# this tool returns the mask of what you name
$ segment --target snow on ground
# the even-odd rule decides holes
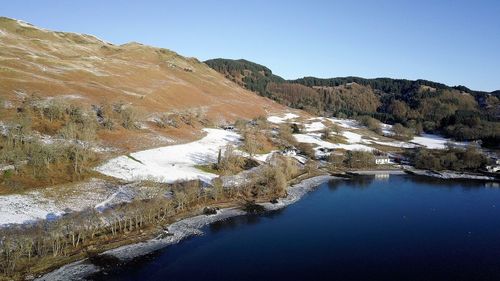
[[[294,136],[298,142],[305,143],[315,144],[319,147],[315,148],[317,157],[323,153],[319,151],[319,148],[338,149],[371,151],[374,149],[364,144],[370,144],[370,142],[363,140],[363,136],[350,130],[355,130],[360,128],[359,124],[355,120],[349,119],[329,118],[318,117],[314,118],[310,118],[308,123],[304,124],[305,129],[303,134],[294,134]],[[342,131],[341,135],[346,138],[348,144],[332,143],[321,139],[321,135],[318,131],[326,127],[321,121],[327,120],[345,129]]]
[[[267,118],[268,122],[270,122],[275,124],[279,124],[284,123],[288,120],[293,119],[298,117],[300,116],[293,113],[287,113],[282,117],[274,116],[270,116]]]
[[[64,211],[57,207],[53,201],[42,196],[37,192],[35,192],[28,196],[20,194],[0,196],[0,226],[10,224],[19,224],[29,222],[33,222],[42,219],[49,219],[57,217],[64,213]]]
[[[355,143],[361,143],[362,141],[362,135],[348,131],[343,131],[342,134],[347,140],[347,142],[352,144]]]
[[[352,119],[328,118],[317,117],[309,119],[309,121],[315,121],[305,125],[305,131],[308,137],[305,135],[298,137],[299,142],[303,142],[314,143],[320,146],[328,148],[332,148],[328,143],[319,139],[319,135],[313,133],[320,130],[324,125],[320,122],[323,120],[328,120],[341,127],[350,131],[343,131],[342,134],[350,145],[345,147],[344,149],[351,150],[360,148],[366,150],[367,146],[363,145],[373,143],[387,146],[405,148],[414,148],[418,146],[423,146],[432,149],[445,149],[447,141],[457,146],[466,146],[468,143],[460,142],[456,142],[438,135],[430,134],[424,134],[414,137],[410,142],[396,141],[380,141],[376,138],[372,138],[376,140],[366,140],[362,139],[362,135],[351,131],[358,129],[362,127],[357,121]],[[393,135],[392,125],[380,123],[381,128],[384,135],[389,137]],[[357,146],[351,146],[354,144],[362,144]],[[335,145],[339,148],[340,145]]]
[[[131,201],[135,198],[146,199],[164,192],[161,188],[144,186],[139,183],[132,183],[121,185],[111,184],[103,180],[97,179],[92,179],[73,185],[69,185],[45,188],[38,191],[32,191],[19,194],[7,195],[0,196],[0,227],[11,224],[24,224],[46,219],[54,219],[66,213],[76,212],[94,208],[100,212],[112,206]]]
[[[417,145],[411,143],[400,141],[392,141],[388,142],[380,141],[371,141],[369,142],[375,143],[381,145],[394,147],[405,148],[415,148]]]
[[[131,189],[127,188],[125,186],[123,187],[119,187],[117,191],[113,193],[107,198],[103,201],[94,206],[95,209],[101,212],[108,208],[118,204],[132,201],[135,196],[135,194]]]
[[[263,162],[267,162],[268,158],[270,158],[273,154],[277,152],[277,150],[274,150],[270,152],[265,154],[258,154],[253,156],[252,158],[258,161]],[[248,156],[250,155],[247,155],[243,154],[243,155]]]
[[[206,182],[211,181],[217,175],[201,171],[193,166],[200,165],[216,162],[218,152],[228,144],[235,144],[239,143],[240,137],[237,133],[219,129],[203,129],[208,134],[200,140],[185,144],[168,146],[136,152],[126,156],[121,156],[110,160],[106,163],[98,167],[96,170],[106,175],[111,176],[129,181],[140,180],[152,180],[170,183],[181,180],[192,180],[199,179]]]
[[[99,210],[103,210],[113,205],[129,201],[138,196],[142,196],[140,187],[132,184],[119,186],[107,184],[100,180],[92,180],[73,186],[48,188],[41,191],[34,191],[20,194],[0,196],[0,227],[4,225],[28,223],[43,219],[52,219],[72,211],[80,211],[86,208],[95,208]],[[223,148],[226,144],[239,142],[239,135],[229,131],[214,129],[205,129],[207,135],[201,140],[186,144],[164,147],[133,153],[131,157],[123,156],[111,160],[97,169],[103,173],[128,180],[157,178],[167,182],[178,180],[201,178],[210,179],[216,176],[196,169],[194,165],[216,161],[219,148]]]
[[[451,141],[451,140],[438,135],[428,134],[422,134],[421,136],[417,136],[412,139],[410,143],[415,143],[426,147],[432,149],[445,149],[446,147],[446,143]],[[463,142],[450,142],[453,144],[459,146],[466,146],[467,144]]]
[[[318,152],[318,148],[323,147],[323,148],[334,149],[357,150],[371,151],[374,149],[370,147],[362,144],[342,144],[338,143],[336,144],[329,142],[323,140],[318,136],[307,134],[295,134],[294,136],[297,141],[302,143],[306,143],[315,144],[319,146],[315,148],[316,152]]]
[[[403,148],[415,148],[421,146],[431,149],[445,149],[447,142],[455,146],[464,147],[468,144],[465,142],[460,142],[452,141],[451,139],[445,138],[441,136],[432,134],[423,134],[420,136],[415,136],[412,140],[408,142],[400,141],[380,141],[370,140],[369,142],[387,146]]]
[[[391,136],[395,134],[394,133],[392,129],[393,126],[388,124],[382,123],[380,123],[380,126],[383,134],[387,136]]]
[[[303,180],[297,184],[290,186],[287,190],[287,197],[278,199],[278,203],[273,203],[268,202],[259,204],[264,207],[268,210],[277,210],[292,204],[296,202],[300,199],[306,194],[316,188],[320,185],[331,180],[340,180],[340,178],[324,175],[326,176],[319,176]]]
[[[304,125],[306,133],[307,132],[314,132],[323,130],[323,129],[327,127],[320,121],[315,121],[317,122],[314,122],[307,124]]]
[[[31,28],[46,32],[50,32],[47,29],[41,28],[33,25],[27,22],[20,20],[16,20],[19,25],[23,27]]]
[[[343,128],[350,129],[357,129],[361,128],[361,127],[357,121],[352,119],[343,119],[332,117],[330,118],[326,118],[326,119],[335,124],[338,125]]]
[[[73,211],[80,211],[86,208],[93,208],[95,204],[104,201],[115,192],[118,187],[110,186],[101,180],[95,179],[90,180],[76,185],[46,188],[39,191],[33,191],[19,194],[5,195],[0,196],[0,226],[11,224],[18,224],[34,222],[41,219],[53,219],[65,213]]]

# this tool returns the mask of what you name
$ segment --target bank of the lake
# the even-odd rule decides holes
[[[264,214],[238,216],[213,223],[202,228],[205,235],[187,239],[146,256],[134,259],[122,266],[108,268],[92,276],[90,280],[195,280],[205,278],[212,280],[436,280],[500,280],[500,267],[497,262],[500,255],[500,218],[498,208],[500,204],[500,189],[488,187],[486,183],[446,180],[400,175],[392,175],[387,178],[368,176],[357,177],[350,180],[336,180],[325,183],[296,203],[286,208]]]
[[[229,204],[229,207],[218,210],[216,214],[210,215],[201,215],[185,218],[168,226],[167,230],[155,238],[140,242],[123,246],[103,252],[91,260],[87,259],[78,261],[65,265],[58,269],[44,275],[36,280],[40,281],[44,280],[48,281],[67,280],[82,280],[92,274],[100,271],[103,267],[107,267],[111,263],[115,266],[129,261],[166,247],[177,243],[191,236],[203,234],[202,228],[212,223],[247,214],[247,212],[238,207],[230,206],[235,204]],[[296,202],[303,196],[321,184],[330,180],[339,179],[335,177],[326,175],[322,175],[305,179],[289,187],[285,198],[280,198],[275,202],[271,203],[265,202],[257,204],[267,210],[277,210],[287,206]]]

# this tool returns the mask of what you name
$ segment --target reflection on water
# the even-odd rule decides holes
[[[352,179],[339,179],[341,180],[336,179],[329,181],[327,185],[329,190],[335,191],[338,187],[346,187],[358,189],[368,188],[375,179],[376,178],[372,175],[359,175],[361,176],[357,176],[350,178]]]
[[[500,187],[500,183],[496,182],[487,182],[486,184],[485,182],[485,187],[490,188],[498,188]]]
[[[375,179],[378,180],[388,180],[390,176],[391,175],[387,173],[385,174],[375,174]]]
[[[216,232],[236,228],[242,225],[251,225],[259,223],[262,219],[270,219],[278,217],[282,213],[284,209],[277,210],[271,211],[261,214],[252,214],[241,216],[231,218],[215,222],[209,225],[208,229],[212,232]]]

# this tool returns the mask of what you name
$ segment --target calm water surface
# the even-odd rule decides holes
[[[365,177],[354,180],[337,180],[324,184],[295,204],[279,211],[261,215],[242,216],[214,224],[205,228],[206,235],[191,238],[125,265],[110,269],[91,278],[95,280],[399,280],[500,280],[500,188],[491,188],[480,182],[450,182],[417,178],[409,176],[392,176],[386,179]]]

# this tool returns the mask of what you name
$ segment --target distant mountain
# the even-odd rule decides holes
[[[482,139],[486,142],[496,144],[500,143],[500,90],[490,93],[471,90],[464,86],[448,86],[444,84],[426,80],[414,80],[383,78],[368,79],[357,77],[340,77],[327,79],[312,77],[306,77],[294,80],[286,80],[276,75],[267,67],[245,60],[214,59],[205,62],[211,67],[248,89],[275,100],[287,106],[305,110],[315,114],[353,117],[359,115],[369,115],[387,123],[401,123],[407,126],[432,132],[440,132],[459,139],[466,140]]]

